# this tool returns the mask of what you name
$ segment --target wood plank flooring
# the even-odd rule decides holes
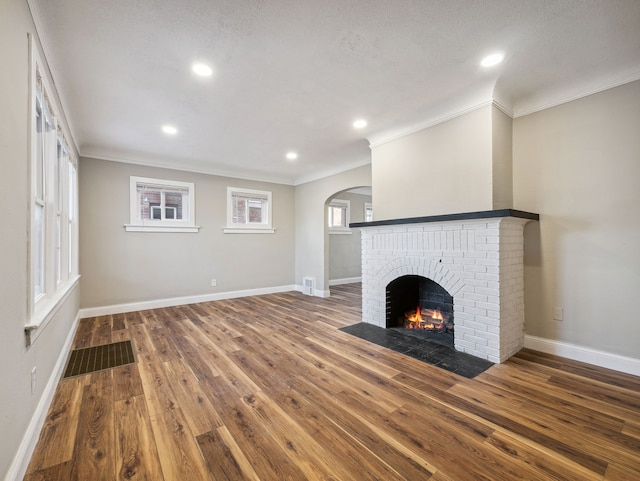
[[[360,321],[360,284],[333,287],[331,299],[307,297],[295,292],[221,301],[86,319],[80,322],[73,349],[132,339],[139,363],[60,381],[25,480],[140,480],[167,481],[394,480],[469,481],[531,480],[640,481],[640,378],[528,350],[470,380],[348,335],[337,329]]]

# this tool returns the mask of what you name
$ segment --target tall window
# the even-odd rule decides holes
[[[77,187],[76,160],[70,148],[68,129],[62,120],[61,111],[53,99],[54,91],[47,77],[42,58],[34,43],[30,37],[31,60],[31,119],[30,128],[31,148],[30,191],[29,296],[29,320],[26,327],[28,342],[32,342],[51,317],[56,307],[77,280],[77,198],[75,194]]]
[[[72,162],[67,162],[67,169],[68,200],[67,205],[67,234],[69,241],[67,245],[67,254],[69,261],[67,265],[67,272],[69,276],[72,274],[74,267],[74,254],[78,254],[74,250],[74,246],[78,243],[74,238],[75,223],[77,204],[77,196],[76,192],[77,188],[77,170],[75,164]]]
[[[35,153],[33,161],[34,179],[32,179],[33,191],[33,211],[32,240],[32,275],[34,282],[34,301],[38,300],[46,294],[45,277],[45,265],[46,257],[45,253],[46,239],[46,197],[47,164],[49,156],[49,138],[53,128],[53,120],[43,93],[42,82],[40,78],[36,84],[35,113],[35,130],[34,134],[35,140]]]
[[[228,187],[227,192],[227,225],[223,232],[228,233],[273,233],[271,205],[272,193],[268,191],[263,191],[257,190]]]
[[[351,233],[349,228],[350,216],[350,201],[346,200],[334,199],[328,204],[328,215],[327,215],[329,231],[331,233]]]
[[[65,142],[62,135],[58,135],[57,140],[57,149],[55,173],[56,179],[56,186],[55,191],[56,195],[55,206],[55,232],[56,246],[55,260],[56,284],[60,284],[63,278],[63,274],[69,271],[64,264],[69,264],[69,259],[64,256],[63,245],[63,239],[66,234],[63,218],[66,212],[65,205],[69,198],[65,194],[65,187],[68,180],[65,174],[68,168],[69,158]]]
[[[159,179],[138,177],[132,176],[130,180],[130,224],[125,225],[126,231],[173,232],[197,232],[198,228],[195,224],[195,187],[193,183]]]

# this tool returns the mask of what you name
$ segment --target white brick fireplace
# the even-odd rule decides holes
[[[386,328],[386,287],[393,280],[406,275],[418,275],[432,280],[447,290],[454,300],[454,349],[494,362],[503,362],[523,347],[524,331],[523,228],[529,220],[538,220],[538,215],[509,209],[502,210],[352,224],[362,230],[362,321]]]

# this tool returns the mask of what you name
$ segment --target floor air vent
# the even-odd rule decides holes
[[[305,277],[303,279],[303,294],[312,296],[313,294],[314,296],[315,284],[315,278]]]
[[[71,353],[63,378],[67,378],[133,363],[137,362],[136,361],[131,340],[119,342],[98,346],[74,350]]]

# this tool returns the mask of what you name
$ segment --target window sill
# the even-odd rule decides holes
[[[27,347],[33,344],[40,334],[62,306],[70,294],[79,283],[80,275],[76,275],[75,277],[70,279],[52,298],[44,298],[38,302],[30,323],[24,326]]]
[[[353,232],[349,229],[341,229],[343,230],[335,229],[330,229],[329,232],[329,234],[346,235],[351,235]]]
[[[228,234],[275,234],[275,228],[267,227],[223,227],[223,233]]]
[[[152,226],[148,225],[141,225],[125,224],[124,227],[127,232],[163,232],[194,233],[198,233],[200,226],[168,226],[156,225]]]

